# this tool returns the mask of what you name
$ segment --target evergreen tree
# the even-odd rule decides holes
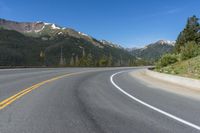
[[[43,58],[45,55],[43,51],[41,51],[40,54],[40,58]]]
[[[42,51],[41,51],[39,56],[40,56],[41,65],[44,65],[45,63],[45,53]]]
[[[85,53],[85,49],[83,48],[82,55],[84,58],[86,54]]]
[[[85,67],[93,66],[94,63],[93,62],[92,55],[90,54],[86,55],[88,56],[83,56],[80,60],[80,64],[79,62],[80,66]]]
[[[94,66],[94,63],[93,58],[91,53],[87,55],[87,66]]]
[[[112,66],[112,60],[113,62],[112,56],[110,53],[108,60],[108,66]]]
[[[79,59],[78,55],[76,55],[75,62],[75,66],[79,66]]]
[[[108,61],[105,55],[104,55],[100,58],[99,62],[99,66],[102,67],[106,67],[108,63]]]
[[[74,57],[72,56],[70,60],[70,66],[74,66],[75,65],[74,62]]]
[[[197,43],[198,43],[199,37],[200,26],[199,25],[198,18],[195,16],[193,16],[189,18],[186,25],[185,29],[180,33],[177,39],[175,47],[175,52],[179,53],[180,52],[182,47],[185,47],[185,45],[187,42],[191,42],[193,41]]]

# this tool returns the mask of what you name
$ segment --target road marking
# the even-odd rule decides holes
[[[143,101],[131,95],[118,86],[113,80],[114,76],[115,76],[121,73],[126,72],[128,71],[119,71],[121,72],[114,73],[114,74],[110,76],[110,81],[117,89],[130,98],[147,107],[166,116],[171,118],[179,122],[191,127],[200,131],[200,126],[194,124],[183,119],[178,117],[166,112],[151,105],[147,103],[146,103]]]
[[[49,83],[56,80],[66,77],[74,75],[78,75],[83,73],[92,72],[93,70],[89,71],[86,71],[73,73],[69,73],[64,75],[59,76],[46,80],[36,84],[25,89],[10,97],[0,102],[0,110],[1,110],[9,105],[18,99],[25,95],[33,90],[34,90],[43,85],[47,83]]]

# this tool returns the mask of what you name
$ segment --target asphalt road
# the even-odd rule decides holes
[[[20,69],[0,70],[0,107],[3,100],[8,98],[36,84],[61,75],[65,75],[64,77],[54,80],[46,82],[18,98],[14,97],[13,101],[0,110],[0,133],[105,133],[188,133],[196,133],[200,132],[199,125],[200,127],[200,101],[199,101],[156,89],[145,86],[129,75],[129,71],[136,71],[140,68],[80,68],[38,69]],[[73,75],[69,73],[75,73]]]

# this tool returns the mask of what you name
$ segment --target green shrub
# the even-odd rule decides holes
[[[200,48],[198,44],[196,42],[192,41],[193,42],[187,42],[184,47],[181,48],[181,54],[180,52],[181,56],[181,60],[185,60],[189,59],[193,57],[195,57],[199,55],[200,55]]]
[[[166,66],[177,62],[178,60],[178,56],[174,54],[167,54],[163,55],[156,65],[157,68],[165,67]]]

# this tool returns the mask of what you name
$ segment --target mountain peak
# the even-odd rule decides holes
[[[146,47],[135,49],[129,50],[131,54],[139,58],[151,61],[154,61],[160,58],[163,54],[172,52],[173,49],[175,44],[175,41],[161,40],[158,41],[150,44],[145,46]]]
[[[78,34],[88,37],[90,36],[86,34],[81,32],[77,32],[80,33]]]
[[[123,49],[123,47],[118,44],[116,44],[110,41],[105,40],[101,40],[99,41],[105,45],[108,45],[112,47]]]
[[[51,25],[52,29],[61,29],[61,28],[57,26],[54,24]]]
[[[157,43],[163,45],[165,44],[174,46],[175,45],[175,41],[164,40],[160,40],[155,43]]]

